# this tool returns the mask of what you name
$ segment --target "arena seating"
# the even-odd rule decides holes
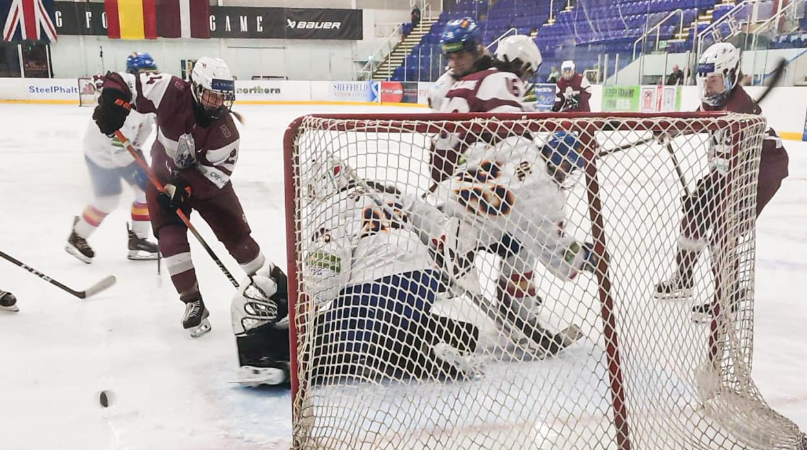
[[[714,0],[590,0],[578,0],[566,11],[566,1],[532,0],[497,0],[491,7],[486,0],[461,0],[449,11],[443,11],[438,20],[393,75],[392,80],[433,81],[444,71],[445,61],[439,45],[439,37],[447,21],[468,16],[475,19],[483,31],[484,44],[488,45],[513,27],[521,34],[534,35],[545,60],[538,75],[540,81],[546,80],[552,66],[560,66],[562,60],[573,59],[579,71],[594,68],[603,54],[609,54],[608,67],[599,67],[611,75],[617,69],[615,56],[619,55],[619,69],[633,60],[633,44],[646,30],[655,26],[674,10],[682,9],[684,27],[690,27],[686,40],[670,41],[667,52],[681,52],[691,48],[694,34],[708,27],[711,22],[697,23],[698,15],[713,9],[712,21],[716,21],[734,7],[735,3],[718,3]],[[679,30],[679,15],[665,21],[659,28],[659,40],[671,40]],[[773,1],[765,1],[758,5],[757,20],[763,20],[771,16],[773,9]],[[751,6],[747,5],[744,12],[737,16],[740,20],[751,15]],[[554,8],[554,23],[549,24],[550,7]],[[781,45],[790,45],[789,40]]]

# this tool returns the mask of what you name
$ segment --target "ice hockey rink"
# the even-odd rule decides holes
[[[291,400],[288,388],[242,388],[234,385],[237,363],[229,313],[233,288],[196,242],[191,243],[201,288],[211,315],[212,333],[193,341],[180,325],[183,308],[165,271],[158,277],[155,263],[126,261],[126,224],[131,194],[126,191],[117,211],[109,216],[89,241],[97,253],[93,265],[84,265],[63,250],[73,219],[92,197],[80,142],[93,110],[71,106],[1,104],[4,131],[0,137],[0,189],[3,207],[0,223],[0,250],[79,290],[113,273],[119,282],[112,288],[88,300],[78,300],[7,262],[0,260],[0,288],[11,291],[19,298],[20,313],[0,313],[0,449],[131,450],[286,449],[291,445]],[[756,303],[753,378],[771,407],[807,430],[807,308],[802,276],[807,273],[807,143],[785,141],[790,157],[790,175],[757,224]],[[297,116],[318,112],[414,112],[413,108],[309,106],[239,106],[247,121],[242,128],[241,153],[233,181],[253,230],[267,257],[286,268],[282,137],[287,125]],[[193,221],[231,271],[238,267],[201,219]],[[97,400],[102,389],[111,393],[110,407],[102,408]],[[693,305],[684,302],[679,307],[686,310]]]

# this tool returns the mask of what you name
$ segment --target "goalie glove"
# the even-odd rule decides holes
[[[232,299],[231,308],[231,316],[233,331],[236,336],[245,336],[252,331],[265,326],[273,326],[288,316],[287,283],[286,275],[277,267],[270,264],[254,275],[243,281],[238,291]]]

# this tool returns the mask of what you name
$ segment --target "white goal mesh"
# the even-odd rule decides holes
[[[79,102],[79,106],[90,106],[94,107],[97,103],[97,98],[99,94],[95,81],[92,77],[78,77]]]
[[[294,408],[294,446],[300,449],[585,449],[751,449],[803,449],[805,444],[797,426],[768,407],[750,377],[752,363],[756,184],[765,120],[757,115],[681,114],[378,115],[306,116],[294,122],[286,133],[286,189]],[[682,247],[691,253],[704,247],[692,268],[692,297],[656,298],[656,285],[676,274]],[[548,174],[552,167],[566,167],[551,159],[560,132],[570,133],[581,167],[560,184]],[[465,151],[455,167],[443,166],[445,182],[435,189],[432,144],[436,141]],[[428,278],[403,273],[409,261],[405,255],[429,255]],[[443,234],[425,226],[418,208],[436,211]],[[692,308],[706,303],[713,317],[694,323]],[[399,258],[385,261],[389,245],[397,246]],[[466,255],[468,236],[475,236],[477,245]],[[471,268],[476,269],[464,277],[455,267]],[[419,238],[406,241],[406,231]]]

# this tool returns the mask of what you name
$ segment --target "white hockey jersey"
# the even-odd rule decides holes
[[[88,122],[83,144],[85,155],[94,163],[100,167],[110,169],[129,166],[135,161],[117,137],[109,137],[100,132],[95,122],[91,118]],[[153,114],[141,114],[132,110],[120,130],[137,150],[143,147],[152,133],[155,123]]]
[[[375,192],[371,196],[361,188],[351,188],[340,193],[318,205],[317,209],[328,213],[329,219],[317,226],[312,241],[305,256],[304,275],[307,290],[320,303],[330,300],[344,287],[368,282],[392,275],[434,268],[427,247],[409,223],[400,198],[391,194]],[[385,201],[388,207],[381,208],[376,201]]]
[[[519,137],[509,138],[494,146],[483,144],[473,145],[466,153],[467,162],[457,168],[454,176],[440,184],[436,192],[437,200],[445,202],[442,206],[445,213],[472,224],[478,231],[478,239],[480,248],[500,244],[510,236],[520,243],[519,261],[529,267],[535,257],[557,276],[569,279],[574,277],[583,266],[584,256],[580,245],[573,237],[565,235],[563,226],[567,213],[566,196],[561,187],[549,175],[539,150],[531,140]]]
[[[440,112],[446,99],[446,96],[456,80],[453,75],[453,70],[449,69],[440,76],[428,92],[428,102],[429,106],[433,112]]]

